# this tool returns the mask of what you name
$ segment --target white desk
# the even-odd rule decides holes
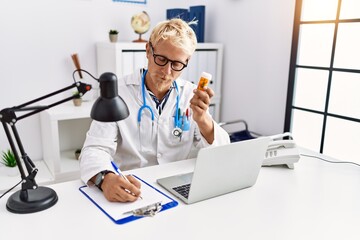
[[[184,236],[191,236],[190,239],[331,239],[359,239],[360,209],[360,168],[353,165],[326,163],[313,158],[302,157],[293,170],[280,167],[262,167],[257,183],[253,187],[190,205],[186,205],[179,201],[179,206],[160,213],[152,218],[145,218],[123,225],[116,225],[77,190],[82,184],[79,180],[57,184],[51,186],[57,193],[59,197],[58,203],[50,209],[37,213],[21,215],[11,213],[6,210],[6,202],[9,194],[0,200],[0,239],[73,239],[77,237],[83,239],[184,239]],[[169,164],[139,169],[130,172],[137,175],[160,188],[155,182],[157,178],[192,170],[194,166],[194,160],[187,160]]]

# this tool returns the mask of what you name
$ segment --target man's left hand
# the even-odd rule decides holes
[[[214,91],[210,88],[206,87],[202,90],[195,89],[193,98],[190,101],[190,107],[192,110],[192,117],[197,124],[198,124],[200,131],[205,138],[208,142],[210,144],[213,142],[214,138],[214,129],[213,122],[211,118],[207,113],[211,100],[211,99],[214,95]]]

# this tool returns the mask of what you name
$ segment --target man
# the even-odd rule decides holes
[[[81,179],[89,185],[94,184],[100,188],[109,201],[118,201],[122,202],[135,201],[141,194],[139,181],[131,176],[127,176],[128,181],[124,178],[116,174],[112,163],[116,162],[121,170],[125,170],[170,162],[195,157],[200,148],[212,145],[221,145],[230,143],[228,134],[213,120],[208,110],[211,98],[214,94],[212,89],[197,90],[195,85],[179,78],[183,70],[187,65],[196,48],[197,41],[196,36],[189,24],[180,19],[172,19],[160,23],[154,28],[146,45],[146,54],[148,61],[148,69],[142,69],[129,76],[124,77],[124,83],[119,88],[119,94],[124,100],[128,106],[130,113],[129,117],[119,122],[107,123],[93,121],[87,134],[80,158]]]

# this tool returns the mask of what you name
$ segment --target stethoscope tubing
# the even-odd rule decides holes
[[[153,123],[154,119],[154,113],[151,107],[146,103],[145,90],[145,77],[148,70],[147,69],[143,71],[142,78],[142,96],[143,104],[138,111],[138,114],[137,119],[139,126],[141,122],[141,114],[144,109],[148,109],[151,115],[151,119]],[[177,95],[176,98],[176,102],[175,121],[174,119],[175,127],[179,126],[178,125],[178,118],[179,118],[178,114],[179,104],[180,98],[178,88],[176,81],[173,82],[174,84]]]
[[[152,109],[149,105],[146,104],[145,89],[145,76],[147,72],[145,69],[142,75],[142,94],[143,104],[140,108],[138,112],[138,115],[137,120],[140,125],[141,119],[141,114],[144,109],[148,109],[151,115],[151,120],[154,121],[154,113]]]

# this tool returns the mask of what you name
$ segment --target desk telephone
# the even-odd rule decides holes
[[[287,132],[286,133],[270,136],[272,140],[270,142],[263,161],[262,166],[283,165],[287,165],[288,168],[293,169],[294,167],[294,163],[298,162],[300,157],[298,149],[295,142],[292,137],[291,133]],[[291,139],[283,139],[288,136]]]

